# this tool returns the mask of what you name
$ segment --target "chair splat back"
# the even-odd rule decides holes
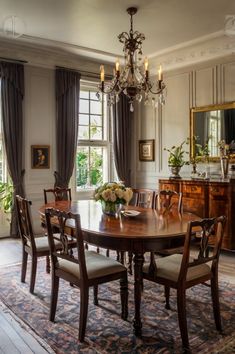
[[[193,221],[189,223],[185,241],[184,249],[181,266],[179,274],[179,279],[186,279],[187,273],[190,268],[192,273],[192,268],[196,266],[198,270],[198,266],[211,262],[211,272],[217,271],[220,252],[221,247],[224,228],[226,220],[226,216],[222,216],[215,218],[206,218],[200,221]],[[201,239],[199,247],[197,252],[195,249],[191,250],[192,239],[194,238],[195,233],[199,228],[201,232]],[[210,255],[210,249],[212,245],[212,238],[213,240],[213,251]]]
[[[149,189],[142,188],[138,189],[136,188],[131,190],[133,190],[133,195],[132,199],[130,203],[132,205],[141,207],[146,208],[151,208],[153,207],[154,193],[155,193],[153,190]]]
[[[157,211],[162,212],[170,211],[177,208],[178,212],[182,213],[182,194],[180,191],[179,193],[175,191],[171,190],[162,190],[158,192],[155,197],[155,201],[154,206]]]
[[[51,253],[52,259],[52,263],[56,264],[58,262],[58,258],[66,259],[67,260],[79,264],[80,268],[80,272],[81,280],[87,280],[87,272],[86,267],[84,245],[83,238],[83,234],[81,230],[80,219],[80,215],[69,212],[60,211],[52,208],[47,208],[45,211],[46,221],[48,236],[49,245]],[[69,252],[69,244],[71,241],[71,226],[73,226],[73,232],[72,236],[75,241],[76,239],[77,247],[77,255],[76,257]],[[56,241],[60,241],[62,245],[62,249],[59,251],[55,244]],[[52,232],[54,230],[53,226],[56,226],[57,233]],[[70,230],[70,233],[67,231]]]
[[[71,188],[56,188],[52,189],[44,189],[44,201],[47,205],[49,196],[51,196],[51,198],[53,201],[72,200],[71,193]]]
[[[16,205],[18,221],[20,235],[23,243],[25,245],[30,242],[32,248],[36,249],[33,230],[31,220],[31,216],[30,209],[32,202],[18,195],[16,197]]]

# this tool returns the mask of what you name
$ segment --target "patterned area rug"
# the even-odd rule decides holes
[[[39,261],[35,291],[35,295],[29,294],[29,276],[25,284],[20,283],[20,265],[11,266],[0,269],[0,298],[4,303],[19,319],[25,323],[57,353],[62,354],[87,353],[91,354],[104,353],[142,353],[175,354],[181,353],[181,343],[176,310],[176,294],[172,290],[171,299],[171,310],[166,310],[164,306],[164,294],[161,286],[145,281],[141,310],[143,326],[143,339],[136,338],[132,331],[132,321],[134,313],[133,290],[133,280],[130,276],[129,285],[129,314],[128,321],[123,321],[120,317],[119,283],[107,284],[99,287],[99,306],[94,306],[92,300],[93,294],[91,288],[86,336],[86,342],[82,344],[77,342],[78,335],[79,289],[71,287],[66,282],[60,281],[60,289],[55,323],[51,323],[48,319],[50,296],[50,275],[45,273],[45,264],[43,260]],[[190,344],[192,353],[235,353],[234,339],[235,335],[235,284],[231,284],[223,279],[220,283],[221,312],[224,334],[220,336],[215,328],[210,296],[210,289],[204,286],[198,286],[187,291],[187,313]]]

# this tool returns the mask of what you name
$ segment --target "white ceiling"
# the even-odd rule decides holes
[[[12,25],[12,16],[14,16],[16,32],[22,34],[19,40],[54,44],[53,41],[59,45],[82,50],[84,55],[98,57],[102,54],[112,61],[114,57],[121,56],[123,47],[116,37],[123,31],[129,31],[130,25],[130,18],[126,11],[129,6],[138,6],[138,11],[134,18],[134,29],[144,33],[146,38],[143,44],[143,53],[149,57],[153,57],[180,46],[184,46],[185,42],[190,42],[205,36],[214,37],[216,32],[223,33],[225,26],[225,19],[227,15],[235,15],[235,0],[229,0],[0,0],[0,36],[10,37]]]

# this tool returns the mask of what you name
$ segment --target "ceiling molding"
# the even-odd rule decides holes
[[[9,58],[14,58],[18,60],[26,60],[29,65],[40,66],[51,68],[56,66],[62,66],[79,70],[91,71],[95,73],[99,73],[101,63],[107,65],[107,74],[112,74],[113,63],[115,62],[116,56],[115,54],[78,46],[73,44],[24,35],[19,38],[13,40],[6,36],[0,37],[0,55]],[[157,52],[149,59],[151,76],[156,74],[160,63],[164,71],[168,71],[178,68],[211,60],[216,58],[225,57],[235,53],[235,43],[234,36],[226,36],[223,30],[200,38],[195,40],[186,42],[163,51]]]
[[[219,31],[216,35],[203,37],[199,40],[192,41],[187,43],[187,47],[185,44],[171,48],[166,51],[160,53],[156,53],[156,57],[153,57],[149,60],[151,69],[150,70],[152,75],[157,73],[158,68],[161,63],[164,71],[167,71],[186,66],[200,63],[216,59],[217,58],[226,57],[231,55],[235,53],[235,36],[229,36],[225,35],[224,31]]]

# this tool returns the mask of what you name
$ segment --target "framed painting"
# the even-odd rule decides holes
[[[50,146],[48,145],[32,145],[31,148],[31,165],[32,169],[49,169],[50,167]]]
[[[140,140],[139,143],[139,160],[142,161],[154,161],[154,140]]]

